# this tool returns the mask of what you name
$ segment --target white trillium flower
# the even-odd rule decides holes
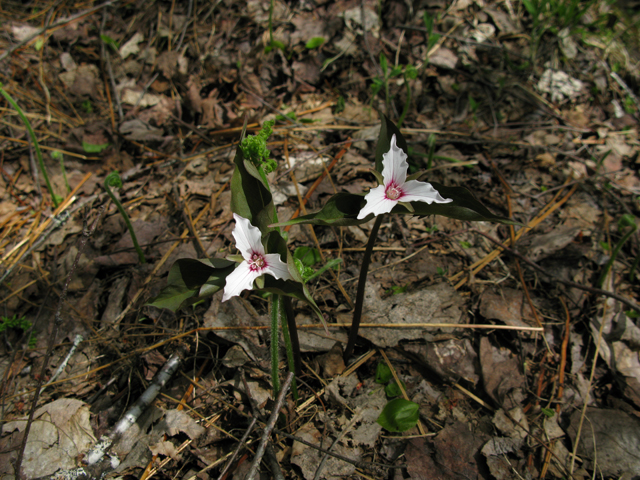
[[[406,162],[407,154],[396,145],[396,138],[395,133],[391,139],[389,151],[383,155],[383,167],[382,176],[384,180],[383,184],[371,189],[365,197],[367,203],[358,214],[357,219],[363,219],[372,213],[377,216],[381,214],[388,213],[400,202],[408,202],[419,201],[429,203],[448,203],[453,200],[443,198],[433,186],[429,183],[412,180],[407,181],[408,162]]]
[[[278,279],[288,280],[292,278],[288,270],[287,264],[282,261],[279,254],[266,254],[261,241],[261,231],[256,227],[251,225],[249,220],[234,213],[236,225],[232,234],[236,241],[236,246],[244,259],[226,279],[222,302],[229,300],[232,296],[236,296],[245,290],[252,289],[254,281],[259,277],[268,273]]]

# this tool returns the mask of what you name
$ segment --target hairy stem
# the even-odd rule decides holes
[[[133,243],[138,255],[140,263],[145,264],[146,260],[145,256],[139,244],[130,220],[124,208],[119,200],[111,190],[111,186],[118,188],[122,187],[122,181],[117,171],[114,171],[105,178],[104,184],[104,188],[111,199],[113,201],[124,220],[132,238]]]
[[[355,306],[348,342],[344,354],[345,362],[352,355],[357,337],[363,309],[364,297],[368,269],[370,264],[373,247],[377,238],[377,235],[383,219],[385,215],[378,215],[375,220],[366,248],[361,267],[356,298]]]
[[[271,370],[272,382],[274,394],[274,398],[276,398],[280,389],[279,374],[279,321],[281,317],[282,303],[282,297],[279,295],[271,295],[271,308],[270,312],[271,322],[271,343],[270,347],[271,359]]]

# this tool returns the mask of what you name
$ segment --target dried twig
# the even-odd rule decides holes
[[[248,480],[254,480],[258,470],[259,465],[264,454],[269,437],[275,426],[276,421],[278,417],[278,413],[281,408],[294,376],[293,372],[289,372],[286,378],[279,395],[263,434],[253,462],[247,475],[245,478]]]

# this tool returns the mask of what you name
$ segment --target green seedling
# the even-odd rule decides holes
[[[145,256],[139,244],[129,217],[121,203],[112,191],[110,187],[121,188],[123,184],[118,172],[114,171],[105,178],[104,184],[104,188],[107,193],[116,206],[119,212],[123,218],[129,231],[139,258],[140,263],[145,264],[146,260]]]
[[[552,409],[548,408],[542,408],[541,411],[546,417],[550,418],[554,417],[555,413],[556,412]]]
[[[625,242],[637,231],[637,225],[633,216],[629,214],[624,214],[618,222],[618,227],[621,232],[627,230],[626,232],[614,248],[606,265],[605,266],[597,284],[598,288],[602,288],[605,280],[616,258]],[[635,271],[635,270],[632,266],[632,270]],[[633,263],[636,265],[637,261]]]
[[[63,199],[55,194],[46,171],[42,154],[39,144],[34,131],[28,119],[20,107],[8,93],[4,89],[2,83],[0,83],[0,93],[12,106],[16,110],[27,130],[32,141],[38,161],[41,173],[45,181],[48,190],[51,196],[54,208],[57,208]]]
[[[119,46],[117,41],[116,41],[112,38],[106,35],[100,35],[101,40],[108,46],[117,54],[119,50]]]
[[[435,45],[441,36],[438,34],[434,34],[433,31],[434,21],[434,17],[425,12],[423,16],[423,21],[425,25],[427,45],[427,52],[429,52],[434,45]]]
[[[318,48],[323,45],[325,41],[324,37],[313,37],[306,43],[305,47],[308,49],[314,49]]]
[[[83,150],[87,153],[100,153],[109,147],[110,143],[100,144],[92,144],[84,141],[82,142]]]
[[[270,5],[268,21],[268,27],[270,40],[269,44],[265,47],[264,52],[266,54],[270,52],[275,48],[280,50],[285,54],[285,45],[281,42],[274,39],[273,34],[273,21],[272,23],[273,16],[274,4],[274,0],[271,0]]]
[[[87,113],[89,114],[93,112],[93,106],[90,100],[86,99],[88,100],[84,100],[81,105],[83,110]]]

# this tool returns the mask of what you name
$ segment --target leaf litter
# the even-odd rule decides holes
[[[115,6],[123,21],[110,10],[95,10],[75,18],[77,7],[61,4],[54,31],[42,32],[47,5],[29,12],[10,3],[2,7],[3,28],[3,85],[31,117],[58,195],[68,195],[56,151],[61,153],[71,189],[92,174],[66,211],[71,218],[53,215],[23,129],[9,108],[0,109],[2,164],[0,188],[1,265],[4,272],[2,322],[15,315],[34,325],[31,333],[12,327],[1,332],[2,474],[11,475],[39,378],[55,299],[75,258],[84,212],[108,203],[100,185],[111,170],[126,172],[120,195],[151,264],[138,266],[131,238],[119,217],[109,210],[74,274],[47,377],[63,363],[78,332],[86,338],[55,381],[41,393],[24,451],[22,474],[31,479],[82,465],[82,454],[121,417],[180,343],[189,347],[183,367],[141,419],[113,447],[116,472],[146,477],[184,473],[187,478],[215,476],[245,430],[252,401],[263,414],[271,410],[266,300],[252,295],[220,305],[220,294],[175,315],[144,305],[164,287],[170,266],[176,258],[224,257],[232,252],[228,185],[234,146],[246,117],[250,132],[266,119],[279,119],[270,149],[281,164],[276,176],[282,222],[300,207],[298,195],[308,198],[307,211],[318,211],[335,192],[362,194],[376,183],[369,171],[380,126],[375,107],[397,120],[409,87],[412,97],[404,124],[412,169],[433,167],[427,179],[448,187],[465,185],[493,213],[535,226],[514,243],[510,229],[440,217],[408,217],[382,225],[366,292],[365,317],[357,352],[365,356],[362,365],[342,358],[350,307],[370,225],[295,227],[290,230],[291,247],[312,246],[343,262],[308,285],[332,329],[317,329],[311,312],[294,303],[305,358],[298,404],[287,405],[280,429],[329,450],[355,461],[349,463],[276,433],[274,458],[289,478],[474,478],[631,476],[640,474],[635,458],[640,384],[637,315],[617,301],[576,287],[594,287],[620,236],[616,221],[625,212],[638,217],[637,61],[637,26],[619,5],[593,2],[587,16],[555,37],[543,30],[536,51],[526,38],[535,39],[535,25],[526,9],[511,2],[458,2],[450,8],[393,2],[321,1],[296,5],[275,1],[270,32],[268,3],[248,2],[245,8],[227,1],[212,5]],[[375,420],[388,400],[382,387],[373,381],[380,353],[383,348],[419,409],[425,436],[416,428],[403,435],[385,433]],[[638,299],[638,272],[628,275],[638,254],[638,234],[619,251],[604,291]],[[382,51],[391,66],[413,64],[420,71],[417,79],[387,78],[387,89],[371,94]],[[435,17],[436,48],[428,49],[423,14]],[[119,45],[117,52],[104,44],[96,27],[104,14],[104,34]],[[271,35],[285,46],[265,54]],[[516,255],[535,263],[556,277],[544,276]],[[434,132],[437,147],[430,159],[426,141]],[[313,36],[325,39],[317,49],[304,47]],[[540,28],[559,21],[542,15]],[[56,218],[51,228],[40,230],[47,218]],[[602,29],[609,29],[614,42],[607,42]],[[236,478],[247,463],[240,458]],[[538,328],[544,333],[509,328]]]

